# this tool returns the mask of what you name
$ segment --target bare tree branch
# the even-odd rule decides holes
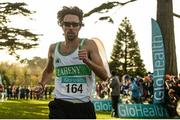
[[[178,18],[180,18],[180,15],[179,14],[173,13],[173,17],[174,16]]]
[[[84,14],[84,17],[87,17],[93,14],[94,13],[100,13],[105,10],[105,13],[109,12],[107,11],[113,8],[114,7],[119,6],[123,6],[131,2],[138,1],[136,0],[131,0],[127,1],[122,3],[123,2],[119,2],[117,1],[104,3],[99,6]]]

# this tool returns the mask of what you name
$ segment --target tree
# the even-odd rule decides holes
[[[41,70],[45,68],[45,66],[47,63],[47,59],[38,57],[36,56],[37,57],[33,57],[33,59],[29,60],[27,60],[28,67],[33,70],[35,70],[39,68],[41,69]]]
[[[37,82],[40,78],[41,80],[41,75],[44,68],[47,63],[47,59],[38,57],[33,57],[33,58],[29,60],[27,59],[24,60],[24,65],[21,69],[21,73],[22,71],[21,75],[23,80],[21,84],[33,86],[33,85],[37,84]]]
[[[146,73],[145,64],[144,66],[143,61],[140,57],[140,51],[138,46],[138,42],[136,41],[134,31],[133,33],[132,26],[126,16],[120,25],[120,28],[119,26],[118,30],[113,48],[112,54],[111,57],[112,61],[110,62],[110,66],[111,70],[118,70],[122,75],[127,74],[134,76],[139,75],[143,77]]]
[[[10,85],[10,81],[7,75],[6,76],[6,71],[8,67],[8,63],[6,62],[4,63],[0,63],[0,76],[1,74],[3,84],[5,87],[6,88]]]
[[[35,57],[31,60],[26,60],[27,63],[23,63],[23,65],[18,62],[18,63],[9,64],[6,62],[1,62],[0,65],[0,74],[2,74],[5,78],[7,86],[15,84],[15,85],[26,86],[32,86],[36,84],[39,79],[41,79],[41,75],[45,65],[47,63],[47,59],[44,59],[39,57]]]
[[[165,50],[165,55],[166,65],[165,63],[166,68],[165,73],[167,74],[178,75],[177,68],[176,50],[175,40],[174,35],[174,29],[173,11],[173,7],[172,0],[157,0],[157,22],[158,22],[161,29],[164,42]],[[178,15],[176,14],[174,14],[174,15]]]
[[[21,70],[16,66],[18,65],[13,64],[9,64],[6,62],[1,62],[0,65],[0,74],[2,74],[4,78],[4,79],[8,84],[7,83],[8,86],[13,84],[17,82],[19,79],[18,75],[19,77],[20,75],[18,70]]]
[[[26,60],[27,64],[26,62],[26,67],[27,67],[29,72],[26,72],[27,70],[25,72],[25,75],[28,75],[28,73],[30,77],[29,80],[31,85],[36,84],[37,84],[37,82],[40,78],[41,80],[41,76],[43,69],[44,69],[46,64],[47,64],[47,60],[46,58],[34,57],[30,60]]]
[[[10,55],[15,55],[18,60],[20,56],[18,55],[16,51],[19,50],[23,50],[32,48],[38,45],[37,42],[38,38],[38,34],[33,34],[35,33],[30,32],[30,30],[26,29],[22,29],[10,27],[8,25],[11,21],[9,17],[9,16],[22,15],[26,17],[26,16],[30,16],[30,15],[35,12],[32,12],[24,7],[27,5],[24,3],[11,3],[7,2],[3,3],[0,3],[0,50],[5,49],[7,49]]]

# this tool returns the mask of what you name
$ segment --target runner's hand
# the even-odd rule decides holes
[[[41,95],[43,95],[44,90],[44,86],[41,84],[40,84],[33,89],[33,90],[36,94]]]
[[[79,49],[78,55],[80,60],[81,60],[85,63],[87,63],[89,59],[88,58],[88,53],[86,49],[81,49],[80,51]]]

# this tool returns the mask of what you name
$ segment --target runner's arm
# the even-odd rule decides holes
[[[108,78],[107,72],[106,69],[105,69],[101,58],[96,44],[93,40],[87,40],[87,42],[85,42],[85,49],[86,47],[88,52],[89,58],[90,59],[86,59],[85,63],[89,66],[98,77],[104,81],[106,81]]]
[[[53,63],[53,55],[55,47],[55,44],[51,44],[49,48],[48,55],[48,61],[47,65],[42,74],[42,78],[39,82],[39,84],[41,84],[43,86],[48,82],[50,81],[53,73],[54,68]]]

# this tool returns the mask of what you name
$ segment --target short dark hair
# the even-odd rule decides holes
[[[57,17],[59,26],[60,25],[62,25],[62,21],[63,21],[65,15],[70,14],[78,16],[80,21],[80,25],[82,25],[83,15],[83,11],[79,8],[75,6],[71,7],[63,6],[63,9],[59,11],[58,10]]]

